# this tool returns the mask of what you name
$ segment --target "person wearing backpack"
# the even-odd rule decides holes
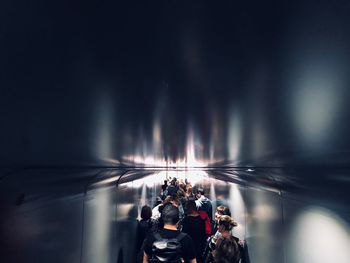
[[[144,245],[144,252],[143,263],[154,262],[159,262],[180,263],[182,262],[197,263],[196,258],[196,253],[193,241],[189,235],[185,233],[180,232],[177,228],[177,224],[179,220],[179,212],[178,208],[171,204],[168,204],[163,208],[161,217],[164,223],[164,227],[157,232],[158,233],[150,234],[146,239]]]

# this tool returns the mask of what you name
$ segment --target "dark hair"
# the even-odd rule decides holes
[[[198,188],[197,191],[197,193],[201,193],[199,194],[204,195],[204,189],[202,188]]]
[[[177,196],[180,197],[184,197],[185,195],[185,191],[181,188],[179,188],[177,192]]]
[[[187,213],[191,213],[193,211],[197,211],[197,207],[195,201],[193,200],[188,200],[186,204],[186,207]]]
[[[147,220],[151,218],[152,214],[152,209],[148,206],[146,205],[142,207],[141,212],[141,218],[145,220]]]
[[[162,204],[163,201],[161,197],[157,196],[156,199],[156,201],[154,207],[160,204]]]
[[[231,213],[229,208],[225,206],[221,205],[217,207],[218,214],[219,213],[222,215],[226,215],[231,216]]]
[[[240,254],[239,247],[234,237],[230,236],[231,237],[224,238],[220,238],[217,243],[216,249],[213,253],[214,261],[216,263],[238,263],[240,259]]]
[[[162,221],[163,219],[164,224],[176,225],[176,224],[179,220],[179,210],[178,208],[171,204],[165,204],[161,213]]]
[[[224,226],[224,228],[226,231],[230,231],[232,228],[237,226],[237,222],[234,221],[230,216],[224,215],[222,216],[221,216],[218,222],[219,227],[220,226]]]

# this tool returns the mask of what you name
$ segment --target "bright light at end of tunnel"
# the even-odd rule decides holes
[[[132,155],[127,155],[123,156],[122,160],[135,165],[140,166],[150,167],[189,168],[193,168],[204,167],[208,165],[208,160],[203,160],[202,156],[200,156],[201,148],[201,143],[200,143],[192,130],[190,130],[187,136],[186,150],[186,154],[183,158],[175,160],[177,161],[172,161],[163,157],[164,155],[161,149],[162,142],[161,139],[161,131],[159,123],[155,123],[153,129],[153,147],[152,151],[144,151],[138,150]]]
[[[170,177],[180,179],[183,181],[186,179],[194,186],[198,184],[199,182],[203,182],[203,179],[207,179],[209,178],[208,174],[204,171],[198,170],[183,170],[177,171],[163,171],[159,172],[158,176],[156,177],[160,176],[162,178],[166,178]],[[156,179],[159,181],[159,178]]]
[[[304,211],[298,218],[294,224],[291,232],[288,245],[294,262],[323,263],[335,262],[340,263],[345,263],[349,262],[350,256],[350,234],[348,225],[340,218],[331,211],[321,208],[315,207]]]
[[[200,167],[204,167],[206,166],[204,162],[197,161],[196,159],[191,158],[190,160],[186,159],[180,159],[175,162],[165,160],[164,158],[157,158],[149,156],[133,155],[131,156],[124,156],[122,160],[133,163],[137,165],[141,165],[147,167],[159,167],[180,168],[185,168]]]
[[[159,174],[155,174],[136,180],[132,181],[129,186],[130,186],[134,188],[139,188],[145,185],[146,186],[150,188],[151,187],[152,187],[159,182],[163,183],[164,180],[166,180],[166,175],[161,173],[157,173]]]

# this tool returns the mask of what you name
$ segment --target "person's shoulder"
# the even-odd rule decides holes
[[[207,202],[211,202],[211,200],[207,197],[205,196],[204,200],[202,201]]]
[[[191,242],[192,244],[193,240],[191,237],[191,236],[184,232],[180,232],[183,234],[183,239],[182,239],[184,243]]]
[[[166,229],[162,228],[161,230],[160,228],[158,232],[161,237],[165,239],[174,238],[181,232],[178,230],[174,230]]]
[[[231,236],[231,237],[234,241],[238,243],[239,242],[239,238],[235,236]]]

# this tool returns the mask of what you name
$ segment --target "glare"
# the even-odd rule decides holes
[[[233,229],[233,235],[234,235],[241,239],[245,239],[245,204],[240,190],[236,184],[229,184],[230,188],[229,197],[230,203],[229,201],[229,206],[231,213],[232,217],[238,224],[238,226]]]
[[[237,160],[241,145],[242,135],[241,119],[240,118],[241,114],[237,110],[235,111],[232,110],[230,115],[229,122],[228,147],[229,155],[230,160],[233,161]]]
[[[214,185],[214,181],[212,180],[211,179],[210,186],[210,197],[209,195],[210,200],[216,200],[216,193]],[[217,207],[216,206],[216,202],[212,202],[212,211],[215,212]]]
[[[329,65],[315,64],[305,68],[301,68],[294,78],[291,100],[291,109],[292,119],[294,122],[297,134],[305,147],[312,147],[319,146],[321,142],[326,142],[332,138],[332,132],[336,124],[337,116],[341,112],[342,84],[342,77],[335,67],[334,69]]]
[[[146,197],[146,184],[143,184],[142,189],[140,200],[139,207],[141,207],[145,205],[146,205],[146,200],[147,202]]]
[[[262,221],[268,221],[276,219],[278,216],[277,211],[271,206],[265,203],[263,203],[255,206],[253,210],[253,215],[258,218]]]
[[[294,262],[321,263],[335,262],[340,263],[345,263],[349,262],[350,256],[350,236],[349,227],[341,218],[331,211],[318,207],[314,207],[308,209],[301,214],[294,223],[289,240],[289,250]]]
[[[97,158],[101,160],[110,160],[112,154],[112,150],[113,142],[112,144],[113,124],[113,105],[110,96],[105,92],[101,92],[101,93],[97,110],[95,117],[96,121],[95,125],[96,131],[96,138],[94,147],[92,152],[97,152]]]
[[[148,176],[137,180],[132,181],[132,187],[135,188],[139,188],[144,186],[144,185],[148,187],[149,188],[153,187],[154,183],[161,180],[161,178],[155,178],[153,174],[152,176]]]
[[[198,165],[197,161],[196,163],[195,152],[195,148],[194,137],[193,132],[190,132],[188,136],[187,147],[187,149],[186,154],[187,152],[186,159],[186,166],[188,167],[192,167]]]
[[[209,181],[209,177],[208,175],[205,171],[199,170],[177,170],[173,171],[160,171],[157,177],[160,176],[160,178],[168,178],[170,177],[180,179],[184,182],[186,179],[190,182],[192,186],[195,186],[204,181],[202,180],[208,179]],[[156,179],[159,180],[161,179]]]
[[[194,132],[190,129],[187,137],[186,150],[186,156],[175,161],[170,161],[163,157],[159,157],[164,155],[161,150],[161,127],[159,123],[155,122],[153,126],[153,132],[152,136],[153,140],[153,151],[147,151],[147,147],[145,146],[141,149],[136,150],[135,154],[131,155],[126,155],[122,157],[122,160],[136,165],[152,167],[169,167],[184,168],[203,167],[207,166],[205,161],[201,159],[198,155],[201,151],[196,149],[196,145],[200,145],[200,142],[196,141],[196,136],[194,136]],[[140,138],[140,145],[142,144]]]
[[[204,167],[206,166],[205,162],[197,160],[192,153],[192,150],[188,149],[187,152],[191,153],[188,157],[181,159],[179,159],[175,162],[170,161],[165,159],[166,158],[157,158],[153,156],[133,155],[127,155],[123,157],[123,160],[129,162],[133,163],[137,165],[148,167],[157,167],[178,168],[187,168],[200,167]]]
[[[89,200],[90,201],[85,201],[86,211],[86,216],[85,214],[88,229],[83,232],[92,234],[85,238],[86,242],[85,246],[88,253],[89,261],[99,261],[108,262],[109,260],[108,255],[109,243],[111,231],[111,225],[113,217],[113,211],[114,211],[110,202],[110,192],[105,189],[101,190],[101,189],[94,192],[94,198]]]
[[[114,182],[116,182],[120,176],[119,174],[118,176],[114,176],[107,179],[102,180],[96,183],[92,184],[94,186],[101,186]]]
[[[134,208],[134,204],[118,204],[117,207],[117,211],[116,216],[117,216],[116,220],[119,221],[124,221],[128,219],[130,211]]]
[[[163,183],[163,182],[167,177],[163,170],[162,172],[157,172],[151,175],[146,176],[139,179],[127,182],[120,184],[120,186],[121,186],[138,189],[139,188],[145,189],[144,188],[144,187],[153,188],[155,184],[159,183]],[[110,179],[106,179],[108,180],[112,180],[112,178]]]

